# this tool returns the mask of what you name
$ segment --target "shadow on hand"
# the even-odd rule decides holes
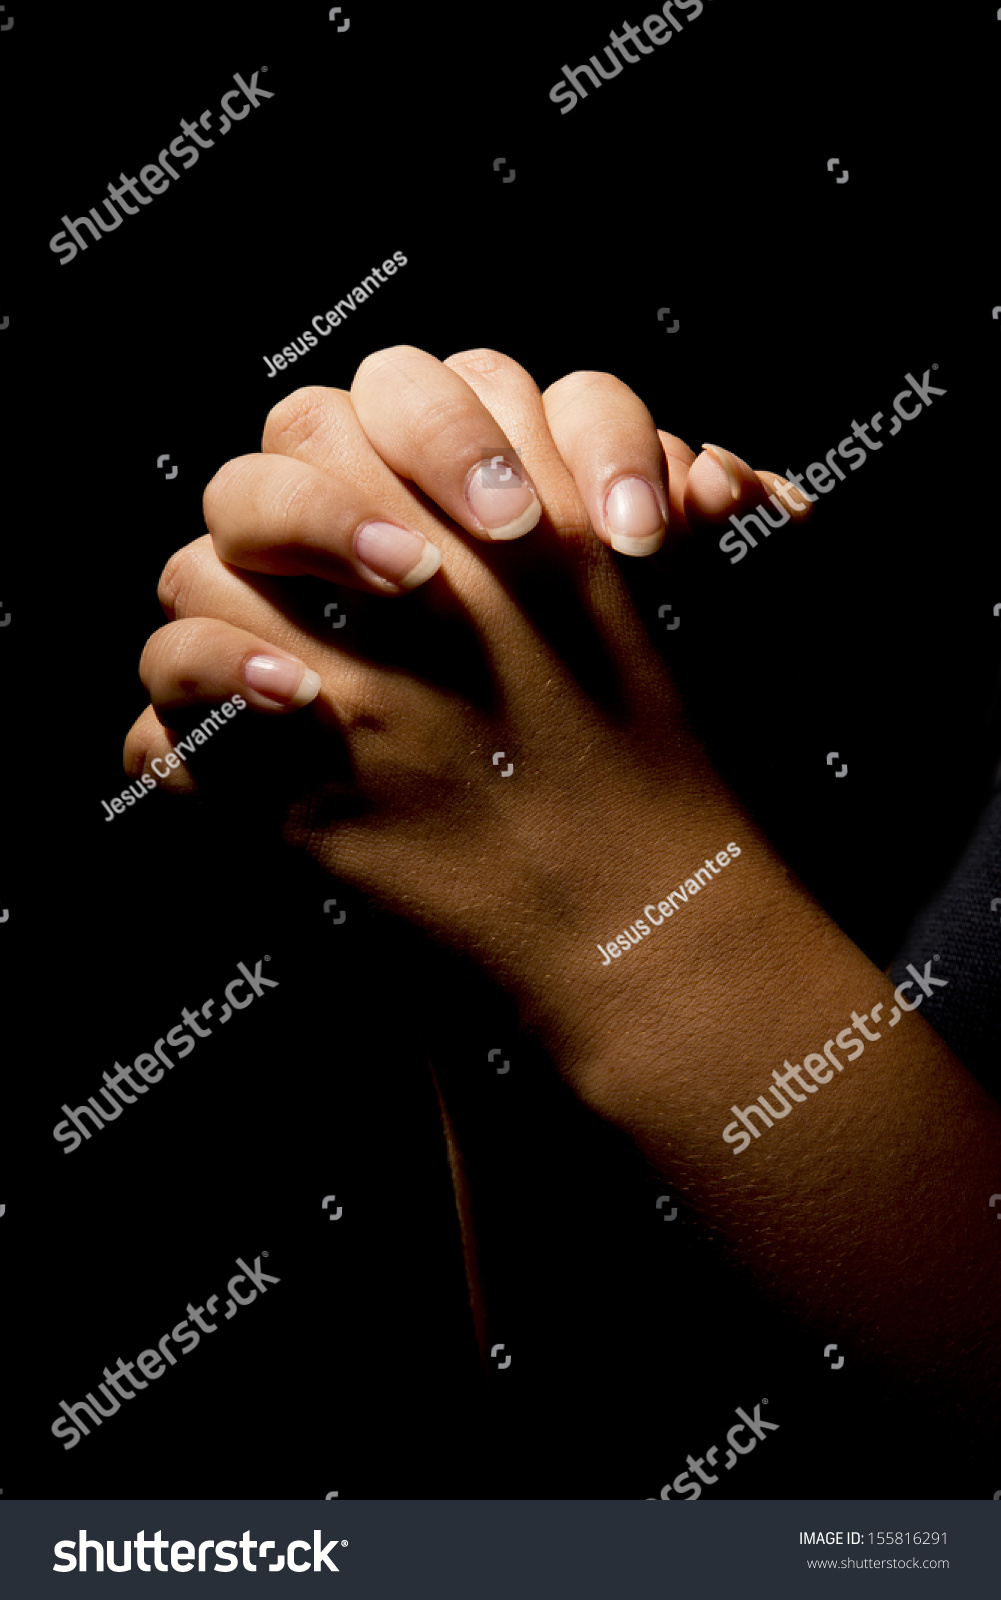
[[[475,553],[538,635],[606,715],[616,721],[624,715],[626,703],[620,671],[607,646],[608,626],[634,626],[637,638],[675,659],[683,645],[656,617],[665,586],[663,569],[654,562],[623,560],[601,547],[571,550],[544,518],[531,535],[510,544],[477,544]],[[298,628],[349,661],[376,665],[462,698],[484,713],[499,705],[498,671],[472,609],[441,570],[420,591],[396,597],[343,589],[316,578],[276,579],[240,571],[239,577]],[[220,738],[212,738],[189,757],[188,764],[200,786],[203,802],[232,816],[235,810],[273,828],[299,799],[320,800],[327,821],[363,816],[370,806],[353,788],[355,769],[335,712],[320,700],[311,709],[283,717],[239,716]],[[173,714],[167,728],[174,744],[205,719],[204,708]],[[672,577],[675,599],[682,590],[682,572]],[[333,594],[337,596],[335,616],[324,616]],[[678,566],[689,567],[692,555],[685,552]]]

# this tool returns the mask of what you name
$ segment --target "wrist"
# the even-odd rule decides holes
[[[682,1097],[681,1080],[746,1045],[747,1022],[758,993],[780,991],[796,961],[816,964],[835,941],[855,950],[786,867],[754,821],[711,772],[642,813],[635,812],[626,840],[581,843],[581,859],[588,863],[587,881],[581,880],[570,912],[526,953],[518,984],[525,1023],[536,1033],[566,1079],[593,1110],[615,1122],[635,1103],[637,1083],[660,1063]]]
[[[864,995],[879,974],[798,881],[735,798],[720,794],[674,807],[669,829],[649,830],[612,895],[602,873],[601,892],[547,950],[548,959],[529,982],[524,1016],[580,1099],[597,1114],[643,1140],[644,1131],[664,1131],[665,1122],[717,1099],[728,1108],[744,1075],[782,1064],[788,1049],[784,996],[801,1011],[840,1018],[846,993]]]

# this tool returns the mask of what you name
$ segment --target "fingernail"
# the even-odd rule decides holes
[[[706,451],[726,475],[732,499],[738,501],[741,494],[741,481],[734,465],[734,459],[729,452],[709,444],[702,444],[701,449]]]
[[[516,464],[499,453],[476,463],[466,480],[465,496],[474,515],[494,540],[508,540],[520,537],[535,527],[541,515],[541,505],[533,486]]]
[[[300,707],[310,703],[319,692],[321,681],[319,674],[300,663],[289,659],[258,655],[249,659],[244,666],[244,677],[249,688],[279,703]]]
[[[357,529],[354,540],[354,552],[357,559],[373,575],[405,589],[414,588],[431,577],[441,564],[441,552],[420,534],[397,525],[382,521],[370,521]]]
[[[609,491],[605,505],[605,524],[612,548],[620,553],[638,556],[648,555],[661,546],[666,530],[664,515],[652,485],[643,477],[631,476],[619,480]]]

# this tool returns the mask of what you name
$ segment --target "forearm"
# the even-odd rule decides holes
[[[656,1169],[689,1199],[726,1249],[798,1317],[904,1379],[937,1386],[949,1407],[970,1407],[989,1427],[1001,1421],[1001,1262],[989,1197],[1001,1191],[1001,1111],[920,1016],[895,1006],[893,986],[811,900],[736,802],[710,779],[702,801],[675,808],[668,837],[650,835],[645,868],[638,865],[588,941],[580,923],[550,966],[552,1000],[530,1008],[559,1068],[593,1110],[628,1133]],[[685,881],[699,859],[711,858],[731,840],[742,852],[627,953],[605,967],[597,947]],[[929,977],[949,980],[949,953],[928,951]],[[911,1005],[923,992],[916,982],[900,998]],[[774,1111],[745,1112],[762,1095]]]

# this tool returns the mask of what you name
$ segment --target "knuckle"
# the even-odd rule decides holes
[[[204,619],[192,618],[167,623],[151,635],[144,648],[140,659],[139,676],[148,692],[154,672],[170,681],[177,682],[184,686],[186,678],[190,684],[192,670],[197,659],[204,655],[205,639]]]
[[[330,411],[334,401],[334,392],[316,385],[301,387],[277,402],[267,415],[262,435],[262,450],[266,453],[291,454],[309,440],[318,429]]]
[[[425,358],[429,354],[413,344],[399,343],[369,353],[359,364],[355,373],[355,381],[361,373],[378,373],[393,366],[398,361],[418,357]]]
[[[175,552],[167,561],[160,576],[157,592],[159,603],[169,618],[185,615],[194,567],[193,552],[195,542]]]
[[[450,355],[442,364],[454,370],[467,370],[487,378],[501,378],[509,376],[515,372],[523,372],[518,363],[502,353],[487,347],[477,347]]]
[[[168,623],[151,634],[142,651],[139,662],[138,672],[140,680],[145,688],[149,691],[149,683],[155,664],[161,657],[165,636],[172,625]]]
[[[481,439],[484,425],[482,415],[477,405],[464,396],[443,395],[423,405],[411,423],[411,442],[417,452],[437,458],[467,456],[472,445],[478,453],[482,447],[477,441]]]
[[[131,726],[123,744],[122,755],[123,769],[127,775],[134,777],[138,776],[143,772],[149,756],[155,753],[158,730],[162,738],[162,729],[150,705]]]
[[[318,474],[306,473],[297,477],[279,491],[273,503],[270,536],[274,542],[299,547],[303,529],[323,523],[325,511],[327,528],[331,524],[329,480]]]
[[[158,582],[157,595],[161,607],[168,616],[175,614],[178,609],[178,603],[182,590],[183,581],[182,572],[183,567],[182,552],[178,551],[169,558],[163,569]]]
[[[359,363],[352,380],[350,394],[355,394],[358,389],[374,383],[392,382],[394,376],[399,379],[402,363],[411,363],[416,359],[425,362],[436,359],[418,347],[410,344],[398,344],[372,352]]]
[[[129,730],[123,745],[122,756],[122,764],[123,770],[128,777],[139,777],[144,769],[147,745],[145,739],[137,732],[138,723]]]
[[[232,458],[223,464],[206,485],[202,498],[203,519],[210,532],[219,522],[224,503],[233,490],[234,482],[250,457],[244,456]]]
[[[542,399],[547,413],[553,418],[572,407],[577,407],[593,390],[595,399],[602,390],[607,394],[609,387],[622,388],[621,382],[612,375],[601,371],[575,370],[556,381],[546,389]]]

